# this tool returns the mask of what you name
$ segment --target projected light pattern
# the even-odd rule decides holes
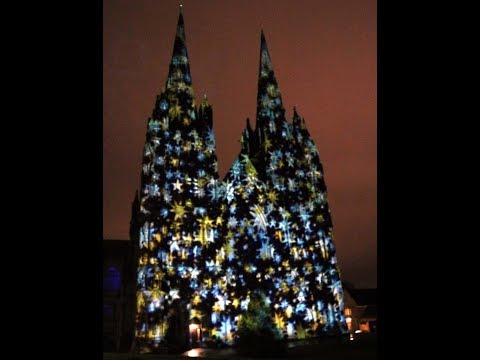
[[[295,109],[292,123],[288,123],[263,33],[261,40],[256,129],[252,130],[249,121],[241,139],[241,151],[223,181],[219,181],[212,121],[212,109],[205,96],[197,109],[194,98],[185,37],[183,17],[180,13],[166,87],[157,98],[152,116],[148,121],[142,168],[141,192],[139,199],[139,215],[132,221],[139,222],[138,249],[136,338],[156,343],[165,337],[171,318],[178,314],[178,303],[188,310],[189,320],[198,319],[204,328],[204,336],[218,338],[229,344],[233,341],[241,314],[247,308],[253,291],[262,291],[271,310],[271,317],[279,330],[290,338],[309,336],[331,330],[347,332],[343,308],[343,294],[333,241],[332,225],[322,167],[317,150],[304,122]]]

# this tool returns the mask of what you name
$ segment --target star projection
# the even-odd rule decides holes
[[[168,332],[175,328],[181,334],[188,333],[188,325],[193,322],[201,324],[203,339],[215,339],[231,344],[237,335],[238,325],[252,298],[259,293],[270,311],[271,320],[281,335],[291,338],[314,336],[326,331],[347,332],[343,308],[343,293],[336,257],[326,188],[318,152],[302,118],[295,109],[292,122],[288,123],[263,32],[261,39],[256,128],[252,129],[249,120],[241,138],[241,150],[223,181],[219,181],[212,120],[213,112],[205,95],[198,108],[195,102],[185,39],[183,16],[180,12],[166,86],[157,98],[152,115],[148,122],[143,157],[140,194],[134,203],[139,205],[132,217],[132,224],[136,224],[138,245],[136,339],[152,346],[168,338]]]

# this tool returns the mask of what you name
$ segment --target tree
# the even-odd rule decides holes
[[[238,335],[241,339],[242,336],[254,335],[269,336],[280,339],[282,336],[279,330],[275,325],[270,315],[270,308],[266,300],[265,295],[261,292],[254,292],[251,296],[247,311],[242,314],[239,322],[238,331]]]
[[[257,356],[264,356],[279,355],[285,352],[285,344],[282,338],[282,334],[274,323],[271,317],[271,310],[265,296],[260,290],[251,294],[247,311],[243,312],[240,318],[237,332],[238,338],[239,352],[244,355]]]

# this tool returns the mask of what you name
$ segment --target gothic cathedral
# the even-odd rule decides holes
[[[261,297],[280,336],[293,339],[319,335],[324,332],[346,333],[342,286],[335,253],[331,219],[322,167],[317,149],[304,121],[294,108],[292,121],[288,123],[263,31],[261,35],[256,120],[254,131],[248,119],[242,135],[240,152],[224,179],[219,180],[211,106],[205,96],[198,105],[194,96],[187,49],[183,16],[180,12],[169,71],[165,87],[157,99],[151,116],[148,120],[141,175],[141,189],[134,202],[130,235],[137,242],[137,289],[135,338],[153,348],[174,338],[184,344],[215,340],[230,344],[235,340],[239,323],[253,296]]]

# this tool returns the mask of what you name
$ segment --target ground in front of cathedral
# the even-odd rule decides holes
[[[289,343],[287,354],[281,359],[310,359],[335,360],[377,360],[377,339],[376,334],[356,334],[354,340],[345,339],[340,341],[334,338],[325,339],[320,342],[301,340]],[[194,358],[198,358],[202,360],[210,359],[214,359],[218,360],[223,359],[241,360],[250,358],[241,356],[236,353],[235,349],[230,348],[224,349],[199,349],[190,350],[180,355],[157,355],[149,354],[132,356],[125,353],[104,353],[103,360],[168,360]]]

